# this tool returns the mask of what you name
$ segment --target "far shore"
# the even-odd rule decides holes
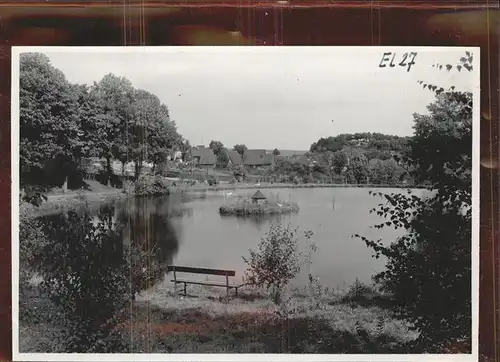
[[[78,208],[87,205],[96,207],[102,205],[115,201],[122,200],[135,196],[129,193],[125,193],[123,189],[113,188],[106,188],[104,185],[105,190],[93,191],[95,190],[88,190],[80,192],[79,190],[72,190],[65,193],[49,193],[45,202],[41,206],[36,207],[23,203],[20,211],[28,213],[28,215],[35,217],[51,215],[65,210]],[[419,188],[418,186],[399,184],[388,185],[372,184],[346,184],[324,183],[295,184],[289,183],[240,183],[236,184],[223,183],[213,186],[201,184],[190,186],[186,185],[174,186],[170,188],[172,195],[179,194],[199,194],[197,193],[237,190],[262,189],[287,189],[310,188]]]

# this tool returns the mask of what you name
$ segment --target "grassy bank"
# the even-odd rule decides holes
[[[130,352],[169,353],[409,353],[405,346],[417,337],[416,333],[410,331],[407,324],[395,318],[386,306],[384,298],[369,290],[353,293],[353,289],[345,291],[326,291],[320,296],[312,297],[309,293],[299,290],[291,291],[286,302],[286,318],[262,291],[252,289],[242,290],[238,297],[227,297],[223,288],[200,286],[189,286],[187,297],[175,293],[172,283],[164,282],[140,294],[123,315],[119,324],[115,327],[127,342]],[[48,352],[62,349],[54,343],[54,337],[62,327],[38,317],[37,322],[21,322],[20,330],[21,352]],[[31,310],[47,311],[47,302],[40,298],[31,300]]]
[[[77,209],[87,204],[92,208],[114,201],[124,199],[130,196],[121,189],[117,189],[107,188],[111,190],[101,191],[94,191],[90,190],[75,192],[69,192],[66,194],[47,194],[47,201],[43,202],[40,206],[36,207],[30,204],[23,202],[20,206],[20,212],[24,213],[32,217],[44,216],[58,213],[67,210]]]

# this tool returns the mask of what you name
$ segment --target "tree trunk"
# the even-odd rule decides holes
[[[66,194],[68,190],[68,176],[65,176],[63,185],[62,189],[63,187],[63,193]]]
[[[111,176],[112,174],[111,161],[110,157],[108,157],[106,158],[107,176],[107,186],[110,187],[111,185]]]
[[[140,171],[138,162],[135,162],[135,175],[136,181],[139,177],[139,175]]]

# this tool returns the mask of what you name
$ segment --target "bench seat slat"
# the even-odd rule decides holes
[[[237,273],[233,270],[212,269],[206,268],[199,268],[180,266],[168,266],[167,269],[169,271],[174,271],[180,273],[188,273],[201,274],[212,275],[225,276],[234,277]]]
[[[198,281],[182,280],[176,279],[178,280],[172,280],[170,281],[179,284],[184,283],[189,284],[206,285],[211,286],[226,287],[233,288],[240,287],[239,285],[231,284],[228,285],[220,283],[202,282]]]

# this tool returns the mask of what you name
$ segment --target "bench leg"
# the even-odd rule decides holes
[[[187,283],[184,283],[184,296],[188,295],[187,294],[186,289]]]
[[[237,298],[238,294],[238,287],[235,287],[235,295]]]

